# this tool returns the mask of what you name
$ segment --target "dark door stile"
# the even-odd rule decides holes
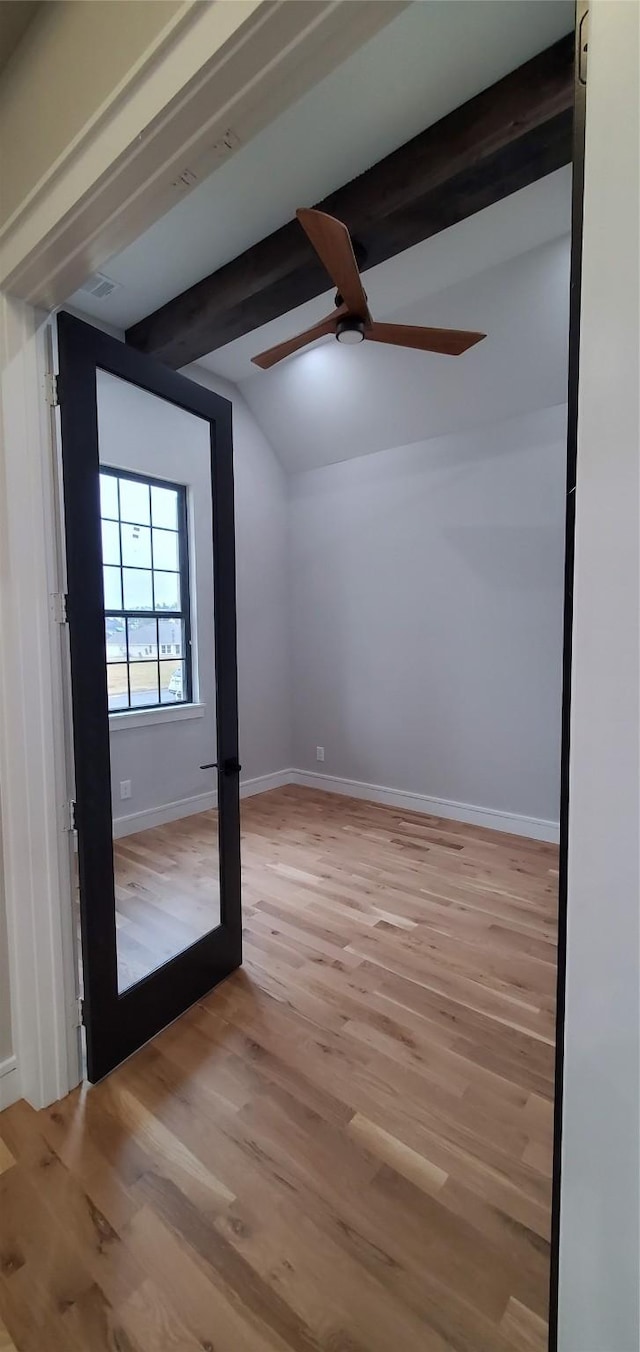
[[[568,908],[570,751],[573,605],[576,493],[579,489],[578,460],[578,414],[584,182],[589,0],[575,0],[575,21],[571,253],[565,526],[563,677],[561,736],[560,833],[558,900],[558,938],[557,961],[552,1190],[548,1337],[549,1352],[557,1352],[559,1335],[560,1219],[562,1185],[562,1147]]]
[[[96,1082],[240,965],[242,956],[236,634],[234,504],[231,403],[88,324],[63,312],[58,315],[59,385],[72,694],[76,811],[87,1067],[89,1081]],[[209,422],[211,464],[217,744],[218,833],[220,870],[220,925],[121,994],[118,990],[109,731],[99,495],[99,439],[96,371],[106,371]]]

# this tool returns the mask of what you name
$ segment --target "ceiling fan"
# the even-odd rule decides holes
[[[299,208],[296,216],[337,289],[335,300],[336,307],[331,314],[299,334],[252,358],[253,363],[265,370],[324,335],[333,334],[339,342],[353,344],[366,340],[454,356],[460,355],[485,337],[483,333],[389,323],[379,323],[373,320],[369,310],[351,237],[346,225],[329,215],[314,209]]]

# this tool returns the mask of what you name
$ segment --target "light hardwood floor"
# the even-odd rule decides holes
[[[0,1347],[28,1352],[445,1352],[544,1352],[546,1341],[553,1073],[556,889],[556,851],[554,847],[347,799],[288,787],[243,804],[246,965],[98,1087],[76,1091],[40,1114],[19,1103],[0,1116],[0,1322]]]
[[[114,872],[116,907],[118,986],[120,993],[186,948],[219,924],[220,916],[217,812],[211,811],[119,839],[114,842]]]

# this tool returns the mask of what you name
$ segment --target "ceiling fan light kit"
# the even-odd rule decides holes
[[[338,342],[348,344],[356,344],[361,342],[365,339],[364,322],[357,317],[349,315],[341,319],[338,319],[336,323],[335,336]]]
[[[253,363],[265,370],[321,337],[331,334],[341,343],[355,344],[364,340],[457,357],[487,336],[483,333],[374,322],[369,310],[351,237],[345,224],[325,213],[313,209],[299,208],[296,216],[337,290],[335,311],[301,333],[252,358]]]

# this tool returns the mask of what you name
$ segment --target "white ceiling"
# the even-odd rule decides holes
[[[70,298],[71,305],[104,322],[124,329],[291,218],[297,206],[318,201],[456,107],[558,39],[573,27],[573,0],[414,0],[392,22],[221,166],[124,252],[105,264],[103,270],[121,286],[102,302],[80,291]]]

